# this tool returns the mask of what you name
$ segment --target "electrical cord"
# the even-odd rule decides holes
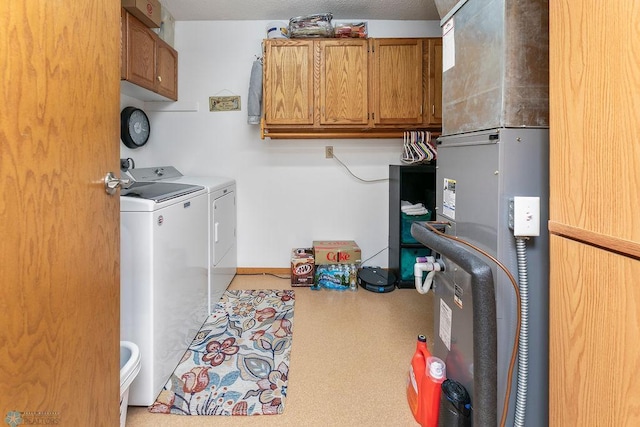
[[[520,336],[521,322],[520,311],[521,313],[520,292],[518,285],[513,276],[503,264],[493,256],[482,249],[470,243],[455,236],[448,235],[439,231],[428,222],[424,225],[438,235],[465,245],[480,253],[491,260],[502,269],[509,279],[513,287],[516,296],[517,312],[518,313],[516,327],[514,343],[510,362],[508,370],[507,381],[507,385],[501,418],[500,426],[503,427],[506,425],[506,421],[511,391],[511,387],[513,376],[513,371],[517,357],[518,345],[518,337]],[[448,222],[438,222],[438,224],[442,224],[451,225]]]
[[[257,276],[263,276],[267,275],[272,276],[279,279],[291,279],[291,276],[282,276],[272,273],[247,273],[249,274],[244,274],[242,275]],[[388,249],[388,245],[377,252],[373,255],[366,259],[361,262],[361,266],[362,266],[368,261],[381,253],[385,250]]]
[[[385,250],[388,249],[388,246],[387,246],[377,252],[373,255],[366,259],[362,261],[361,262],[361,266],[364,266],[365,263],[376,256],[381,253]]]
[[[275,277],[281,279],[291,279],[291,276],[282,276],[272,273],[250,273],[244,274],[243,272],[243,275],[256,276],[263,276],[267,275]],[[373,255],[366,259],[361,262],[361,267],[366,262],[373,258],[384,251],[384,250],[388,249],[388,245],[377,252]]]
[[[336,156],[334,151],[333,158],[341,165],[355,178],[362,182],[369,183],[382,182],[389,181],[389,178],[376,179],[372,180],[366,180],[357,176]]]
[[[291,279],[291,276],[280,276],[276,274],[272,273],[244,273],[241,275],[246,276],[244,275],[251,276],[265,276],[267,275],[272,276],[279,279]]]

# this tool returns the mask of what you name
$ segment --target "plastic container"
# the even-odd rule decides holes
[[[345,290],[357,290],[355,283],[358,268],[358,264],[340,264],[324,265],[315,265],[315,275],[312,288],[315,290],[322,288],[342,291]],[[353,280],[353,287],[352,284],[352,278]]]
[[[426,344],[426,337],[423,335],[418,335],[415,353],[414,354],[411,360],[407,385],[407,399],[412,413],[417,422],[420,423],[421,403],[421,399],[424,393],[421,393],[422,381],[425,375],[426,363],[427,359],[431,356]]]
[[[430,211],[426,214],[420,215],[409,215],[403,212],[401,214],[401,235],[402,243],[414,244],[418,243],[416,239],[411,235],[411,227],[413,223],[417,221],[421,222],[430,221],[432,216]]]
[[[122,341],[120,343],[120,427],[125,427],[127,414],[128,402],[129,388],[131,384],[140,371],[141,364],[140,361],[140,352],[138,346],[132,342]]]
[[[152,29],[159,37],[170,45],[170,46],[175,47],[174,39],[175,29],[175,20],[167,8],[163,7],[161,10],[161,22],[159,28]]]
[[[471,403],[469,394],[462,384],[452,380],[448,379],[443,382],[440,403],[438,422],[438,427],[471,427]]]
[[[320,14],[316,14],[291,18],[289,22],[289,33],[291,38],[318,37],[334,37],[333,26],[331,22],[333,17],[332,13],[324,13]]]
[[[400,280],[403,282],[414,282],[414,266],[416,262],[416,258],[421,257],[425,257],[433,255],[431,249],[423,247],[424,248],[419,248],[403,247],[400,251]]]
[[[287,23],[281,22],[269,22],[266,28],[267,38],[271,39],[272,38],[288,38],[288,34],[289,32]]]
[[[367,38],[367,22],[359,22],[357,23],[339,23],[334,25],[334,37],[339,38]]]
[[[446,379],[445,363],[437,357],[432,356],[427,359],[425,374],[422,380],[419,397],[421,402],[420,407],[419,423],[424,427],[434,427],[438,426],[438,421],[440,404],[441,390],[442,384]]]

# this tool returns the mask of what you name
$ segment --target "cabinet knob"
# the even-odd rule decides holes
[[[162,82],[162,77],[161,76],[157,76],[157,78],[158,82]]]

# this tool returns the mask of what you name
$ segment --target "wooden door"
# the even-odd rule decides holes
[[[640,426],[640,384],[636,379],[640,367],[640,217],[636,209],[640,202],[640,71],[638,67],[640,14],[637,0],[621,0],[603,3],[595,0],[558,0],[549,3],[550,187],[549,213],[550,249],[550,286],[549,425],[554,426]]]
[[[368,41],[359,39],[353,40],[347,39],[319,40],[320,60],[320,85],[319,108],[321,125],[359,125],[366,126],[368,122]]]
[[[0,26],[3,36],[0,46],[0,101],[0,299],[0,419],[32,424],[79,426],[117,426],[119,421],[119,197],[106,195],[102,181],[107,171],[117,172],[119,152],[119,2],[95,0],[56,2],[46,0],[0,1]]]
[[[314,85],[313,65],[314,61],[314,47],[313,40],[265,40],[264,67],[264,108],[265,124],[270,125],[313,125]]]
[[[371,56],[373,63],[373,105],[374,123],[382,125],[387,124],[420,125],[423,121],[423,39],[394,39],[373,39],[373,51]]]

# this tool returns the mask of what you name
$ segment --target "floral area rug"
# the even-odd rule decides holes
[[[279,414],[283,412],[287,393],[288,371],[292,338],[294,290],[227,290],[212,313],[207,319],[154,403],[149,408],[149,412],[188,415],[264,415]]]

